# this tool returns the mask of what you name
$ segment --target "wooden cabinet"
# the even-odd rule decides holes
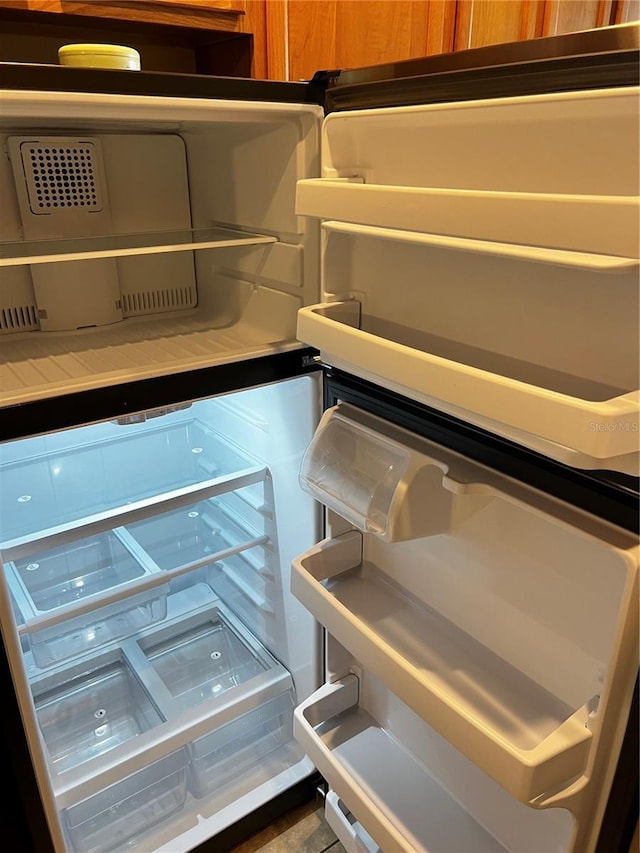
[[[457,4],[454,43],[454,49],[459,50],[533,38],[541,34],[541,27],[544,2],[536,0],[458,0]]]
[[[86,0],[0,0],[0,52],[4,60],[30,62],[57,62],[57,47],[68,42],[111,42],[129,45],[141,51],[143,69],[261,77],[270,77],[267,65],[265,0]]]
[[[282,34],[287,40],[289,80],[307,79],[318,69],[347,68],[390,62],[452,50],[456,3],[445,0],[288,0],[287,5],[288,32]],[[270,33],[270,43],[274,34]]]
[[[513,41],[560,34],[605,26],[615,23],[616,7],[626,4],[616,4],[614,0],[537,0],[458,0],[456,5],[455,48],[457,50]]]
[[[640,16],[640,0],[267,0],[267,8],[284,7],[268,33],[268,50],[277,50],[280,56],[278,71],[282,79],[307,79],[318,69],[351,68],[488,45],[554,35],[637,20]]]
[[[121,42],[141,50],[143,69],[245,76],[278,80],[307,80],[318,70],[345,69],[393,62],[457,50],[577,31],[640,19],[640,0],[83,0],[0,0],[0,54],[6,61],[57,62],[57,47],[69,41]]]

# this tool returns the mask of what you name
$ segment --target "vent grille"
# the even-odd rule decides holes
[[[100,211],[103,206],[96,162],[97,153],[93,142],[77,140],[58,140],[59,144],[54,144],[56,140],[48,140],[32,140],[21,145],[22,160],[28,189],[30,209],[35,214],[50,214],[56,211],[73,210]]]
[[[0,308],[0,333],[18,332],[28,330],[38,330],[39,324],[37,309],[35,305],[28,305],[26,306],[17,306]]]
[[[142,291],[122,294],[122,308],[125,316],[163,312],[193,307],[196,302],[196,294],[193,287],[186,286],[152,291]]]

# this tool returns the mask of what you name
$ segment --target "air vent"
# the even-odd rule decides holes
[[[193,287],[186,286],[152,291],[141,291],[121,294],[122,308],[125,316],[163,312],[183,309],[193,307],[196,303],[196,293]]]
[[[0,308],[0,333],[5,333],[18,332],[28,330],[38,330],[39,324],[37,309],[35,305],[4,307]]]
[[[27,141],[21,144],[20,149],[31,211],[36,214],[49,214],[65,210],[97,212],[103,208],[98,170],[96,160],[98,155],[93,142],[73,139],[56,138]]]

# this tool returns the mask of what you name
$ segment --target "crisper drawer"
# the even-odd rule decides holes
[[[5,568],[10,589],[23,621],[42,624],[42,628],[31,630],[28,641],[37,667],[45,668],[127,636],[165,618],[167,611],[168,584],[156,585],[136,591],[136,585],[157,577],[160,570],[149,561],[139,560],[125,547],[116,530],[103,533],[76,540],[50,550],[7,562]],[[83,610],[83,604],[119,589],[130,590],[131,595],[120,597],[105,606]],[[81,612],[73,612],[76,605]],[[61,609],[66,618],[59,615]]]
[[[357,529],[326,539],[293,562],[292,590],[353,660],[353,673],[370,672],[459,753],[465,756],[513,800],[537,809],[563,802],[588,783],[607,748],[602,732],[616,724],[621,706],[629,703],[637,665],[638,539],[448,450],[344,403],[326,412],[303,461],[300,478],[303,487]],[[332,717],[349,709],[364,753],[390,748],[381,721],[377,747],[370,723],[356,710],[358,689],[349,674],[337,685],[298,712],[298,729],[305,749],[313,741],[329,765],[341,765],[345,732],[352,732],[350,720],[343,715],[333,737],[319,708],[327,703]],[[335,707],[330,696],[343,696]]]
[[[638,91],[620,89],[337,114],[326,119],[323,178],[299,182],[298,212],[324,219],[322,303],[299,310],[298,337],[319,349],[325,362],[460,418],[575,467],[639,474],[639,377],[638,288],[640,213],[638,194]],[[613,138],[620,142],[610,161],[603,160]],[[616,168],[597,168],[598,162],[615,162]]]
[[[233,784],[239,791],[259,765],[291,741],[295,692],[291,675],[203,583],[169,596],[168,619],[100,652],[79,656],[74,662],[38,673],[32,680],[31,689],[57,803],[77,853],[97,853],[119,847],[182,807],[189,791],[191,797],[223,796]]]
[[[106,853],[119,847],[130,839],[166,819],[184,806],[187,794],[187,756],[182,748],[159,760],[128,778],[109,787],[98,794],[64,811],[63,816],[67,830],[76,853]]]

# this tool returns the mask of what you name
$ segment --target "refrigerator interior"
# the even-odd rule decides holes
[[[233,102],[179,98],[7,91],[0,93],[0,141],[7,156],[0,161],[0,262],[3,284],[0,306],[0,385],[6,404],[259,356],[296,348],[296,312],[301,306],[318,300],[317,225],[294,214],[296,180],[318,174],[320,107],[311,105]]]
[[[0,552],[2,559],[2,629],[38,782],[58,848],[83,853],[124,849],[187,851],[309,775],[314,768],[292,737],[293,708],[319,686],[319,652],[315,619],[289,592],[291,559],[318,539],[320,518],[315,503],[298,485],[296,473],[317,421],[320,395],[318,377],[306,376],[169,408],[5,443],[0,446]]]
[[[587,852],[594,849],[630,707],[638,668],[638,549],[636,536],[354,407],[343,403],[325,413],[303,462],[300,476],[305,489],[328,508],[329,537],[293,562],[292,590],[328,631],[326,684],[295,710],[294,733],[339,799],[328,808],[347,850],[442,851],[517,851],[527,853]]]

